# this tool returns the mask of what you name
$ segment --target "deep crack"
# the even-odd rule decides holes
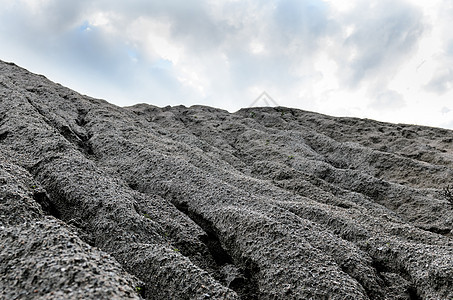
[[[409,299],[412,300],[422,300],[422,297],[419,296],[416,288],[412,286],[410,286],[407,291],[409,296]]]
[[[6,131],[2,133],[0,133],[0,142],[1,142],[6,139],[9,133],[10,132]]]
[[[259,268],[256,264],[249,260],[244,262],[235,261],[223,246],[211,222],[199,214],[191,210],[186,203],[177,203],[173,202],[176,208],[186,215],[191,219],[206,232],[206,235],[199,239],[205,244],[217,265],[216,268],[219,274],[215,274],[214,277],[220,277],[219,280],[228,287],[232,289],[238,294],[241,299],[248,300],[257,299],[258,291],[258,285],[254,277],[259,272]]]
[[[385,262],[379,259],[373,259],[372,267],[376,270],[377,274],[384,285],[387,291],[392,294],[392,297],[404,298],[412,300],[422,300],[418,294],[416,286],[415,286],[411,277],[404,269],[399,268],[395,268],[391,262]],[[369,297],[372,299],[374,297]]]
[[[33,193],[33,199],[39,204],[40,204],[43,210],[46,214],[51,215],[60,220],[61,216],[61,215],[59,211],[53,202],[50,200],[45,191],[38,190],[34,190]]]

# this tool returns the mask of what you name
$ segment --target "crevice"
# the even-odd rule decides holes
[[[129,187],[129,188],[135,191],[141,192],[138,190],[138,184],[135,182],[129,182],[127,183]]]
[[[37,189],[33,191],[33,199],[39,204],[40,204],[44,212],[49,215],[53,216],[58,219],[60,219],[61,215],[59,211],[52,201],[49,198],[45,191],[39,190],[37,190]]]
[[[58,130],[58,131],[70,144],[74,145],[87,157],[93,156],[94,152],[89,142],[90,137],[83,134],[78,133],[71,128],[67,125],[58,124],[53,121],[49,120],[44,112],[38,106],[34,104],[32,100],[27,97],[27,100],[32,107],[40,114],[44,121],[50,126]],[[86,124],[85,119],[87,112],[83,110],[79,110],[79,115],[77,119],[76,118],[76,123],[81,126]]]
[[[76,124],[81,127],[83,127],[87,124],[86,117],[87,113],[89,112],[83,109],[79,109],[78,112],[78,116],[76,120]]]
[[[75,133],[79,138],[80,141],[78,145],[83,150],[87,156],[94,156],[94,152],[91,144],[89,141],[91,137],[89,134],[82,135]],[[89,122],[86,121],[86,116],[88,113],[88,111],[84,109],[78,109],[78,116],[76,120],[75,120],[77,125],[84,129],[85,125]]]
[[[1,142],[6,139],[9,134],[9,133],[10,132],[6,131],[2,133],[0,133],[0,142]]]
[[[409,288],[408,286],[407,292],[410,300],[422,300],[422,297],[419,296],[417,290],[414,286],[410,286]]]
[[[327,158],[327,163],[331,165],[333,168],[343,170],[351,169],[351,168],[347,163],[347,162],[340,160],[335,160]]]
[[[218,239],[215,235],[210,232],[207,232],[207,235],[201,236],[200,239],[207,247],[209,250],[217,265],[218,266],[222,266],[226,264],[232,264],[233,262],[231,258],[227,253],[222,247],[219,240]]]
[[[424,231],[425,231],[441,235],[446,236],[451,236],[451,229],[449,228],[440,228],[433,226],[429,227],[415,226],[418,228]]]
[[[205,244],[217,265],[216,268],[218,273],[213,276],[229,288],[234,290],[239,296],[241,299],[246,300],[258,299],[258,285],[255,278],[255,274],[259,273],[259,268],[257,264],[250,260],[243,262],[236,262],[222,245],[213,225],[210,221],[205,219],[199,214],[191,210],[186,203],[178,203],[172,202],[178,210],[185,214],[206,232],[205,236],[200,237],[200,240]]]
[[[410,275],[403,269],[399,268],[395,268],[391,262],[385,262],[380,259],[373,259],[372,266],[375,269],[378,276],[383,285],[383,287],[386,291],[386,293],[392,295],[390,296],[400,299],[419,300],[423,299],[418,295],[417,289],[412,280]]]
[[[69,126],[65,125],[64,125],[57,128],[61,135],[72,144],[77,146],[78,149],[87,157],[93,156],[94,152],[89,142],[89,137],[85,136],[86,135],[79,134],[72,130]]]
[[[47,117],[42,110],[33,103],[31,99],[27,96],[26,98],[29,104],[40,114],[42,118],[45,123],[52,127],[54,127],[52,123]]]
[[[52,216],[63,222],[68,226],[85,242],[91,246],[95,246],[95,241],[87,229],[86,222],[81,218],[75,217],[65,209],[65,204],[71,202],[66,200],[66,199],[61,193],[50,190],[46,187],[47,191],[39,187],[33,186],[33,199],[39,204],[40,204],[45,214]],[[40,160],[35,164],[27,169],[37,181],[39,181],[39,177],[46,165],[48,165],[53,161],[61,157],[58,155],[54,155]]]
[[[368,299],[373,300],[379,300],[383,298],[383,292],[384,292],[382,288],[378,290],[374,289],[370,289],[368,282],[364,282],[364,280],[357,276],[353,274],[355,273],[351,270],[350,266],[346,266],[341,264],[339,264],[339,266],[344,273],[358,282],[365,292],[366,295]]]
[[[215,263],[216,264],[215,269],[218,269],[225,265],[229,264],[233,264],[233,260],[223,248],[220,242],[211,225],[203,218],[200,215],[190,211],[187,204],[183,203],[178,203],[175,207],[180,211],[187,216],[203,229],[206,235],[200,236],[199,238],[202,243],[205,244]]]
[[[88,233],[86,223],[80,218],[76,217],[69,220],[65,223],[68,225],[72,228],[83,241],[91,246],[96,246],[95,243],[95,239]]]

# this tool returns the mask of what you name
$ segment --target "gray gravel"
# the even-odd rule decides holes
[[[11,64],[0,62],[0,177],[1,215],[0,298],[60,298],[233,299],[453,299],[453,206],[442,190],[451,183],[453,167],[453,131],[410,125],[384,123],[364,119],[336,118],[289,108],[247,108],[234,113],[203,106],[160,108],[144,104],[121,108],[104,101],[84,96]]]
[[[0,270],[1,278],[0,285],[1,299],[117,299],[140,299],[135,289],[144,285],[138,279],[125,272],[119,263],[108,254],[83,242],[72,228],[63,222],[51,216],[46,216],[37,201],[43,192],[28,172],[20,167],[6,162],[5,158],[1,156],[0,169],[0,241]]]

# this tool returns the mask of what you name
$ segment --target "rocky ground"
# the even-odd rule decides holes
[[[453,131],[412,125],[392,124],[363,119],[339,118],[288,108],[247,108],[234,113],[204,106],[160,108],[144,104],[121,108],[104,101],[87,97],[9,63],[0,63],[0,298],[9,299],[369,299],[453,299],[453,201],[443,190],[453,183]]]

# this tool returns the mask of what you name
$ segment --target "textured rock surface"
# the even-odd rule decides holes
[[[453,180],[453,131],[410,125],[392,124],[352,118],[336,118],[289,108],[248,108],[233,114],[209,107],[156,107],[143,104],[122,108],[77,93],[14,65],[0,62],[0,276],[0,298],[68,298],[229,299],[453,299],[453,206],[441,191]]]

